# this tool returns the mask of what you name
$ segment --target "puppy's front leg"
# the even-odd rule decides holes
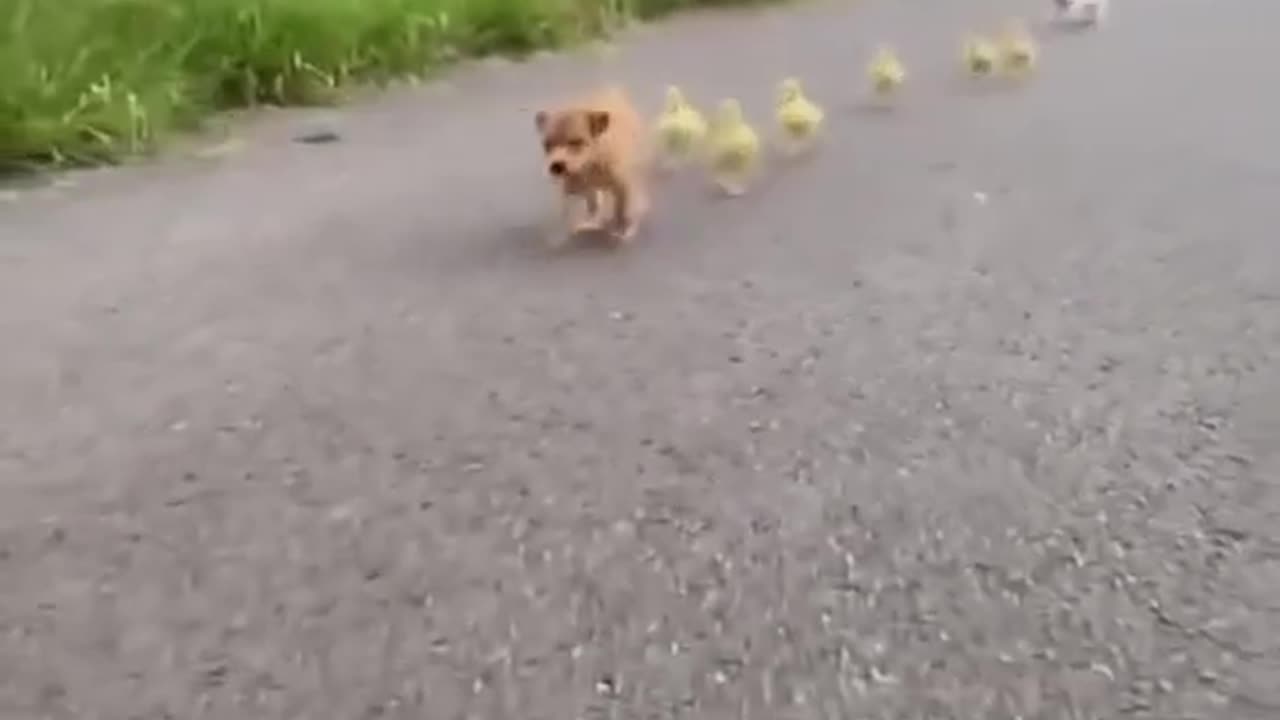
[[[593,189],[589,191],[582,199],[586,214],[573,225],[574,232],[579,233],[596,232],[604,228],[604,218],[602,209],[603,195],[602,191]]]
[[[605,201],[604,190],[594,189],[585,196],[586,218],[579,224],[579,228],[584,231],[597,231],[603,228],[605,224],[604,211],[603,206]]]
[[[621,241],[628,242],[636,236],[641,219],[647,214],[649,207],[649,199],[643,183],[634,176],[618,177],[613,184],[614,209],[613,223],[617,236]]]

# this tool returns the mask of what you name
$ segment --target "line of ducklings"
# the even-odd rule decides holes
[[[681,89],[673,85],[667,88],[664,109],[655,122],[660,167],[670,172],[696,160],[704,161],[714,183],[730,197],[745,194],[760,170],[763,143],[760,133],[746,120],[742,104],[734,97],[721,100],[710,121],[690,103]],[[972,35],[962,43],[962,66],[971,77],[982,78],[1000,73],[1022,78],[1034,70],[1038,56],[1037,45],[1021,21],[1009,21],[995,37]],[[785,156],[794,157],[811,151],[822,132],[825,116],[823,108],[807,96],[798,78],[790,77],[780,83],[777,90],[775,118],[779,148]],[[905,66],[891,45],[882,45],[876,50],[867,67],[870,94],[879,101],[890,102],[908,78]]]

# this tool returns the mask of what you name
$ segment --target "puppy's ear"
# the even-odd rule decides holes
[[[549,118],[547,111],[537,111],[535,115],[535,127],[539,133],[545,133],[546,128]]]
[[[594,111],[589,113],[587,118],[589,131],[592,137],[598,137],[604,133],[608,128],[611,120],[610,113],[606,111]]]

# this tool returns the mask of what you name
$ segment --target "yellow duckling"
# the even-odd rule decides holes
[[[778,124],[789,152],[796,153],[802,152],[811,148],[822,128],[825,114],[822,108],[805,96],[799,80],[795,78],[787,78],[781,82],[776,112]]]
[[[656,122],[656,130],[659,141],[660,159],[663,166],[669,169],[685,163],[699,150],[707,135],[707,123],[702,114],[689,103],[681,89],[673,85],[667,88],[664,110]]]
[[[990,75],[995,71],[1000,54],[994,42],[985,37],[979,36],[971,36],[965,40],[962,53],[965,68],[969,74],[975,77],[985,77]]]
[[[890,46],[881,46],[874,55],[868,67],[868,76],[871,82],[871,88],[874,94],[883,97],[893,94],[904,82],[906,78],[906,71],[904,65]]]
[[[1000,58],[1002,69],[1009,74],[1019,76],[1025,76],[1034,70],[1038,57],[1038,51],[1035,41],[1023,23],[1018,20],[1010,20],[1006,24],[1000,36],[999,42]]]
[[[761,142],[758,133],[746,122],[740,102],[734,99],[725,99],[718,107],[708,138],[708,158],[713,179],[720,188],[730,196],[740,196],[746,192],[758,169]]]

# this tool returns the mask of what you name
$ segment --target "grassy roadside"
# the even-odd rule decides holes
[[[632,17],[652,17],[685,7],[741,4],[764,0],[0,0],[0,168],[109,162],[146,151],[172,131],[189,128],[213,111],[262,103],[291,105],[335,102],[344,85],[418,74],[460,58],[499,53],[516,54],[562,45],[601,34],[618,21]]]

